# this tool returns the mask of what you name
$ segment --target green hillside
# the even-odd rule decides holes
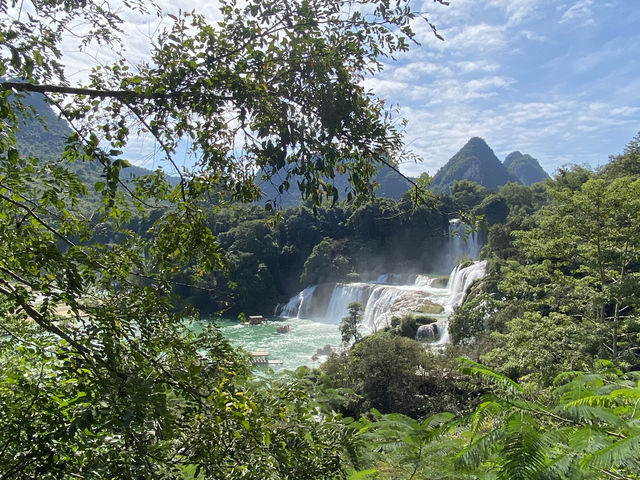
[[[455,180],[470,180],[490,189],[494,190],[510,181],[518,181],[507,170],[484,140],[478,137],[472,137],[436,174],[431,181],[431,190],[436,193],[447,193]]]
[[[518,151],[514,151],[507,156],[504,161],[504,165],[509,173],[525,185],[530,185],[544,180],[550,178],[541,166],[537,160],[528,154],[523,154]]]
[[[275,176],[269,181],[260,180],[258,175],[257,183],[263,194],[260,204],[266,202],[275,200],[276,204],[283,208],[298,206],[302,203],[301,194],[298,188],[295,187],[298,177],[294,176],[288,180],[292,188],[279,192],[278,187],[284,181],[286,176],[284,174],[281,176]],[[377,185],[376,194],[378,197],[398,200],[409,190],[410,183],[390,167],[384,166],[376,175],[373,180]],[[339,193],[341,199],[346,198],[346,193],[352,190],[348,180],[348,176],[346,174],[338,175],[332,179],[324,179],[330,184],[336,187]]]
[[[21,100],[25,107],[24,111],[20,114],[21,118],[19,129],[16,135],[16,139],[21,151],[25,155],[39,158],[45,161],[50,161],[60,158],[67,138],[71,135],[72,131],[66,121],[58,117],[41,94],[25,94]]]
[[[21,99],[22,103],[25,107],[24,111],[20,114],[20,124],[16,136],[19,151],[24,155],[34,157],[46,162],[55,162],[61,159],[67,139],[73,132],[66,121],[58,116],[42,94],[33,93],[24,95]],[[77,174],[82,182],[86,184],[92,193],[95,182],[103,181],[103,167],[96,161],[90,162],[75,162],[70,169]],[[121,170],[120,177],[124,180],[153,173],[150,170],[132,165]]]

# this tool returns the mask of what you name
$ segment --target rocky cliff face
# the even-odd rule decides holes
[[[447,193],[455,180],[468,180],[473,181],[487,188],[494,190],[510,181],[518,181],[516,177],[512,176],[484,140],[478,137],[474,137],[469,140],[437,173],[431,181],[431,190],[437,193]]]
[[[523,154],[518,151],[514,151],[505,158],[504,165],[509,173],[525,185],[530,185],[534,183],[542,181],[550,177],[547,173],[546,173],[537,160],[528,154]]]

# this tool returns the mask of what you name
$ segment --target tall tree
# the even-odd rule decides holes
[[[224,270],[227,260],[206,222],[206,209],[233,201],[253,201],[261,195],[253,180],[258,166],[267,177],[284,174],[280,187],[287,189],[289,175],[301,175],[298,185],[305,197],[316,204],[343,194],[322,179],[347,171],[356,197],[369,197],[374,190],[370,180],[380,164],[391,164],[401,152],[401,135],[383,104],[362,87],[363,77],[380,69],[385,57],[407,49],[414,36],[411,26],[416,16],[407,3],[331,1],[220,2],[220,22],[212,24],[196,12],[164,17],[166,27],[152,39],[150,60],[133,66],[120,54],[125,14],[161,14],[158,6],[139,0],[112,3],[70,0],[30,0],[0,5],[0,224],[0,411],[0,478],[261,478],[340,478],[340,450],[349,440],[330,416],[319,417],[295,388],[276,386],[266,394],[246,380],[247,364],[214,329],[194,335],[169,294],[175,274],[186,264],[196,279],[212,270]],[[34,114],[21,102],[25,94],[43,94],[74,130],[60,159],[37,159],[24,154],[15,142],[21,116]],[[120,178],[125,148],[139,134],[152,137],[166,166],[180,179],[172,184],[161,171],[125,183]],[[65,52],[69,34],[80,50],[104,44],[117,56],[112,64],[91,65],[88,81],[72,86],[65,77]],[[95,162],[104,178],[90,186],[83,185],[71,168],[73,162]],[[78,206],[89,187],[102,195],[102,207],[90,216]],[[132,212],[150,212],[154,221],[141,233],[125,226]],[[175,152],[187,141],[194,156],[192,169],[179,168]],[[105,225],[121,237],[119,244],[102,245],[94,242]]]
[[[361,338],[359,330],[362,320],[362,304],[357,302],[353,302],[348,305],[348,315],[341,319],[340,330],[343,343],[349,343],[353,337],[353,341],[357,343]]]
[[[637,267],[640,256],[640,182],[624,176],[610,181],[598,178],[588,180],[577,190],[564,189],[555,193],[555,204],[539,212],[539,226],[530,231],[517,234],[520,244],[532,258],[549,260],[555,271],[565,278],[570,280],[583,297],[585,302],[582,313],[586,319],[597,320],[601,327],[607,326],[610,336],[607,346],[614,358],[619,355],[619,330],[622,322],[633,310],[637,303],[638,278]],[[561,278],[558,283],[564,283]],[[628,346],[635,346],[635,342]]]

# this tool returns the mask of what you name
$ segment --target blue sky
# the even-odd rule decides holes
[[[408,147],[423,158],[422,163],[402,165],[404,173],[415,176],[425,171],[432,175],[473,136],[483,137],[501,160],[514,149],[533,155],[551,175],[560,166],[571,163],[588,164],[595,167],[606,162],[609,155],[620,153],[640,129],[640,0],[451,0],[448,7],[426,0],[415,4],[435,24],[445,40],[436,40],[426,23],[416,21],[415,26],[420,44],[388,64],[383,72],[366,80],[366,86],[380,96],[399,106],[401,114],[407,119],[406,138]],[[157,26],[144,15],[127,14],[127,57],[134,61],[144,59]],[[159,0],[162,11],[176,11],[179,7],[204,13],[214,22],[217,15],[216,1],[206,0]],[[141,166],[157,167],[152,140],[141,138],[134,140],[128,152]],[[80,78],[87,73],[85,56],[72,45],[65,53],[71,69],[76,68]]]
[[[444,42],[434,39],[425,24],[415,25],[421,44],[366,84],[379,95],[399,105],[402,115],[408,119],[407,142],[425,160],[420,164],[403,165],[403,170],[413,176],[425,171],[433,175],[472,135],[484,138],[501,160],[514,149],[534,156],[550,174],[566,163],[585,163],[596,166],[606,163],[609,155],[620,153],[640,129],[640,0],[452,0],[448,8],[426,0],[422,8],[445,38]]]

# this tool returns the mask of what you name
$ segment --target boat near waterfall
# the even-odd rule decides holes
[[[268,320],[264,317],[265,316],[259,315],[248,316],[248,321],[244,322],[244,324],[249,325],[261,325]]]
[[[284,324],[286,325],[283,325],[276,327],[276,333],[282,334],[291,332],[290,331],[290,325],[288,324]]]
[[[260,366],[276,365],[280,365],[284,362],[281,360],[269,360],[269,352],[263,351],[257,352],[251,352],[251,360],[253,365]]]

